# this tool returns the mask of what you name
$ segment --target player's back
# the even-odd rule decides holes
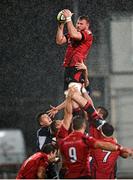
[[[90,176],[90,168],[88,159],[89,155],[89,150],[88,146],[84,143],[83,139],[84,135],[83,133],[74,131],[73,133],[72,133],[63,140],[60,145],[61,154],[63,155],[67,169],[67,171],[65,175],[65,178],[74,178]]]
[[[119,151],[109,151],[98,149],[92,149],[91,154],[93,159],[91,167],[92,174],[92,178],[97,179],[97,178],[100,179],[110,179],[114,178],[114,174],[116,161],[120,153]],[[113,143],[116,143],[116,140],[112,138],[103,138],[102,140]]]
[[[42,164],[44,167],[47,166],[47,156],[43,153],[40,152],[36,153],[28,158],[22,165],[19,171],[16,179],[36,179],[37,177],[37,171],[39,164],[40,166],[40,164],[42,160]]]

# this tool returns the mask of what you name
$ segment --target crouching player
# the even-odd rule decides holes
[[[17,179],[43,179],[45,178],[45,174],[47,167],[49,163],[55,161],[56,154],[57,152],[55,147],[51,144],[47,144],[45,145],[44,145],[40,151],[41,152],[38,152],[29,157],[27,160],[25,160],[20,169],[16,178]]]

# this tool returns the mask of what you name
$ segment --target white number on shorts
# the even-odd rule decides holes
[[[72,162],[76,162],[77,161],[76,148],[74,147],[70,147],[69,149],[69,153],[70,161]]]
[[[109,156],[111,153],[111,151],[103,150],[103,152],[107,152],[106,153],[103,159],[103,162],[107,162],[107,160]]]

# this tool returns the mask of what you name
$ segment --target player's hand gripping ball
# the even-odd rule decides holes
[[[66,19],[63,14],[63,11],[60,11],[57,16],[57,21],[60,23],[65,23]]]

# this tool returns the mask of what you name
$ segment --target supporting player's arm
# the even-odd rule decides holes
[[[83,97],[89,101],[91,101],[91,102],[93,105],[94,106],[93,102],[92,101],[92,100],[88,94],[87,90],[85,89],[88,85],[89,86],[88,71],[87,67],[83,62],[81,63],[77,63],[75,67],[76,67],[77,70],[82,70],[83,71],[84,79],[84,86],[86,87],[82,87],[82,93]]]
[[[124,157],[125,158],[130,157],[128,156],[133,156],[133,149],[125,147],[122,146],[122,145],[109,142],[103,140],[99,140],[92,137],[87,137],[85,141],[87,144],[93,148],[97,149],[99,148],[104,150],[113,151],[120,151],[120,156]]]
[[[73,90],[69,89],[67,98],[66,99],[65,104],[64,115],[63,126],[66,127],[64,128],[68,130],[70,127],[70,126],[72,119],[73,115],[72,117],[72,110],[73,112],[72,105],[72,101],[71,97],[72,91]]]
[[[133,149],[127,147],[123,147],[123,148],[120,152],[120,156],[123,158],[127,158],[132,156],[133,158]]]
[[[93,137],[85,137],[85,141],[87,145],[88,144],[91,148],[97,149],[101,148],[100,149],[111,151],[121,150],[123,147],[120,145],[109,142],[102,140],[97,139]]]
[[[89,75],[87,67],[83,62],[81,63],[77,63],[75,67],[76,67],[77,70],[82,70],[83,72],[84,78],[84,83],[86,88],[89,84],[88,73]]]
[[[122,148],[122,146],[119,146],[115,144],[108,142],[100,140],[96,140],[96,142],[94,144],[94,148],[97,149],[99,148],[102,149],[106,150],[111,151],[121,150]]]

